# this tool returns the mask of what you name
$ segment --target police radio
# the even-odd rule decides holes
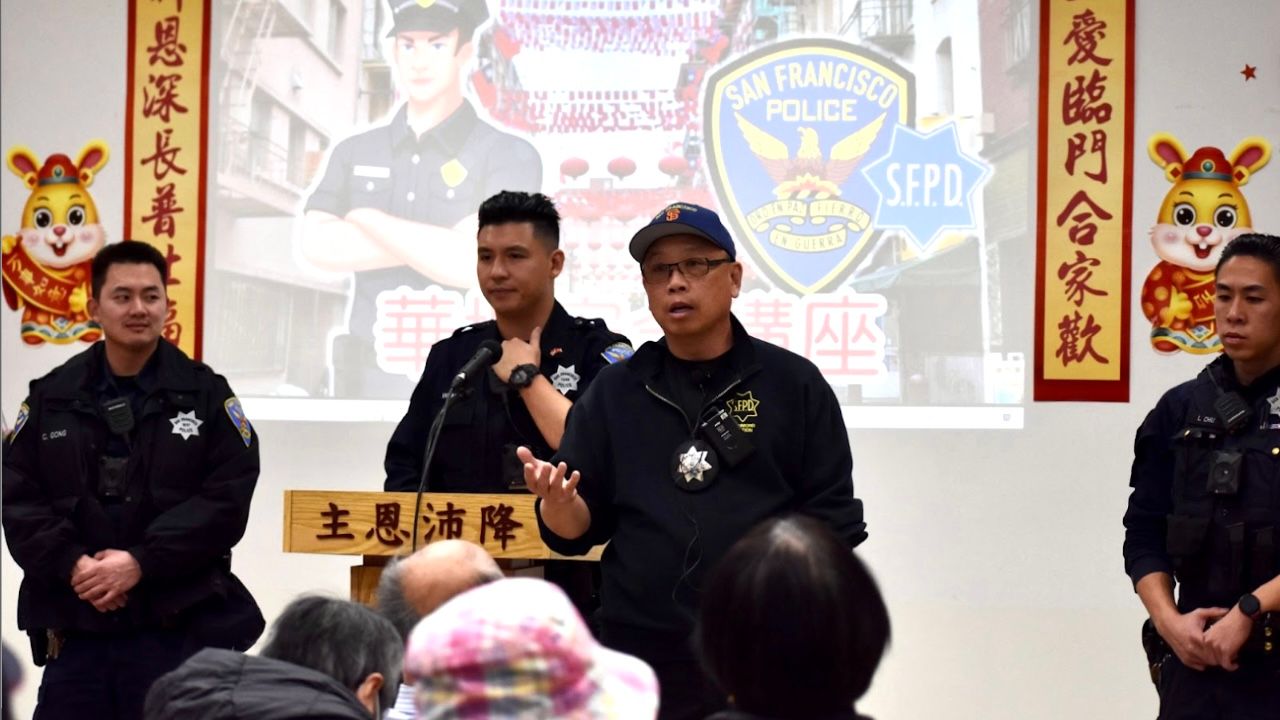
[[[1214,409],[1228,434],[1234,435],[1244,429],[1249,422],[1251,415],[1251,409],[1238,392],[1219,393],[1214,403]]]
[[[132,431],[134,424],[134,419],[130,402],[127,398],[114,398],[102,401],[102,415],[106,422],[110,431],[115,434],[126,436]]]

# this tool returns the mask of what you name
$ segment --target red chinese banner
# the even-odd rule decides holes
[[[1037,265],[1034,400],[1127,401],[1129,391],[1130,273],[1134,60],[1134,0],[1041,0],[1037,215]]]
[[[126,120],[124,237],[151,243],[164,253],[169,263],[169,308],[163,335],[197,360],[201,352],[207,135],[210,0],[129,0],[128,85]]]

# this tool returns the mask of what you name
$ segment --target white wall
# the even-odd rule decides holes
[[[1039,404],[1028,407],[1025,430],[997,432],[859,431],[852,436],[858,494],[865,500],[871,538],[862,551],[880,579],[894,619],[894,645],[862,710],[880,718],[1068,719],[1152,717],[1156,708],[1138,639],[1142,610],[1121,570],[1121,528],[1133,431],[1163,389],[1194,374],[1200,359],[1154,357],[1134,301],[1131,404]],[[1209,6],[1193,0],[1138,0],[1141,80],[1138,85],[1134,158],[1134,294],[1155,260],[1145,238],[1167,186],[1145,151],[1146,138],[1158,130],[1174,132],[1189,149],[1212,143],[1229,151],[1247,134],[1263,135],[1280,149],[1280,53],[1256,30],[1280,27],[1280,5],[1237,0]],[[105,137],[113,157],[93,189],[110,236],[119,238],[123,154],[124,0],[54,6],[25,0],[0,3],[3,104],[0,151],[24,143],[41,155],[76,152],[91,137]],[[348,560],[281,554],[281,491],[287,488],[374,488],[380,483],[382,451],[390,424],[291,424],[258,422],[264,466],[247,536],[236,551],[236,567],[271,620],[294,594],[317,589],[345,595]],[[70,351],[25,349],[17,339],[17,315],[0,310],[1,404],[11,422],[28,380],[61,361]],[[1259,228],[1280,230],[1280,160],[1274,160],[1245,189]],[[0,566],[0,629],[6,642],[25,659],[25,637],[16,631],[15,606],[20,573],[5,550]],[[0,227],[13,232],[26,196],[15,176],[0,178]],[[17,717],[28,717],[39,676],[31,667],[16,703]],[[48,55],[50,38],[77,52],[59,69]],[[1258,66],[1259,79],[1246,84],[1237,73],[1246,62]],[[1202,43],[1186,43],[1187,28],[1198,28]],[[1031,328],[1008,329],[1029,339]]]

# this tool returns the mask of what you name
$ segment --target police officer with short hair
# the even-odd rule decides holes
[[[1280,718],[1280,554],[1275,547],[1280,534],[1280,237],[1246,233],[1227,245],[1217,267],[1214,311],[1224,351],[1195,378],[1168,391],[1146,418],[1136,436],[1124,547],[1125,567],[1150,617],[1143,635],[1160,696],[1159,719],[1200,718]]]
[[[470,376],[444,417],[425,489],[437,492],[526,492],[521,465],[514,452],[520,444],[550,455],[559,446],[569,410],[603,367],[627,359],[633,351],[626,337],[609,330],[602,320],[571,317],[554,297],[554,283],[566,260],[559,246],[559,215],[549,198],[537,193],[501,192],[480,205],[475,270],[482,291],[497,319],[461,328],[450,337],[433,345],[407,412],[389,442],[385,456],[386,491],[415,491],[420,485],[426,440],[454,377],[485,341],[500,342],[502,354],[492,368]],[[547,564],[546,578],[562,586],[585,615],[594,608],[588,563],[560,561]]]
[[[63,718],[139,718],[149,684],[205,645],[247,650],[263,630],[263,618],[252,597],[230,570],[230,551],[244,533],[259,469],[258,439],[225,379],[160,337],[167,312],[167,264],[161,252],[143,242],[126,241],[103,248],[93,260],[90,314],[102,328],[104,339],[34,382],[16,420],[3,461],[3,525],[9,550],[23,571],[17,622],[31,637],[35,663],[45,666],[35,716],[39,720]]]
[[[495,320],[466,326],[433,346],[407,411],[388,444],[385,462],[387,491],[414,491],[418,488],[427,435],[455,375],[487,339],[501,343],[501,356],[491,369],[471,376],[444,419],[429,476],[428,490],[438,492],[525,492],[522,465],[514,458],[517,445],[553,450],[559,446],[568,410],[602,368],[632,355],[628,338],[609,330],[602,320],[571,317],[554,297],[554,283],[563,268],[565,257],[559,246],[559,215],[550,199],[539,193],[501,192],[480,205],[475,270],[482,293],[495,312]]]
[[[419,290],[431,282],[454,288],[472,286],[472,240],[476,229],[474,211],[483,199],[502,189],[537,191],[542,183],[542,160],[531,143],[503,132],[479,118],[473,106],[463,96],[464,74],[474,54],[473,33],[489,18],[486,0],[390,0],[393,24],[389,34],[393,38],[392,63],[404,103],[388,123],[347,138],[334,147],[325,170],[305,206],[301,251],[312,264],[325,269],[354,272],[346,334],[334,337],[332,357],[334,393],[339,396],[398,399],[412,391],[410,380],[379,370],[373,334],[379,294],[404,286]]]

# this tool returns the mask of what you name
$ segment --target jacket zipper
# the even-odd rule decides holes
[[[683,409],[678,405],[660,394],[646,383],[644,386],[647,392],[664,403],[677,410],[689,426],[691,436],[696,435],[697,426],[689,418]],[[743,378],[739,376],[708,401],[703,402],[700,406],[700,413],[708,407],[713,404],[742,382]]]

